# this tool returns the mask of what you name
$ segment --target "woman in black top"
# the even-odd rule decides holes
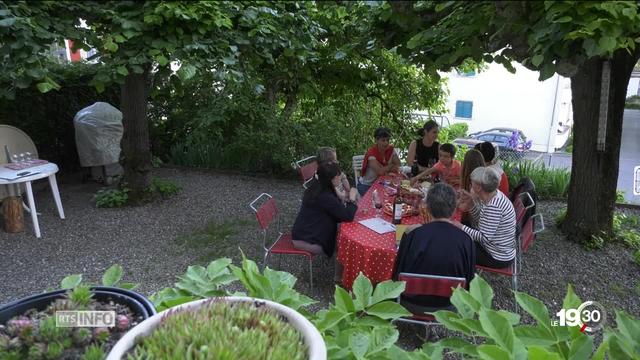
[[[301,209],[295,221],[292,231],[293,244],[296,248],[318,254],[323,253],[330,257],[334,254],[336,240],[337,224],[344,221],[352,221],[357,210],[356,201],[357,192],[356,188],[351,188],[348,201],[344,204],[336,195],[335,187],[339,185],[341,172],[339,166],[334,163],[323,163],[318,166],[316,178],[305,192],[303,198]]]
[[[419,132],[420,137],[422,138],[412,141],[409,147],[407,159],[407,165],[412,166],[415,158],[417,161],[420,173],[421,172],[429,168],[439,160],[438,152],[439,150],[439,143],[436,141],[438,136],[439,128],[438,124],[432,120],[428,120]]]

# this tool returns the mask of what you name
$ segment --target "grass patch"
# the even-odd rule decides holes
[[[198,261],[211,261],[211,259],[222,257],[237,246],[237,242],[229,240],[234,236],[240,233],[243,228],[253,223],[249,218],[240,218],[232,220],[226,220],[222,222],[210,221],[202,228],[188,234],[181,235],[175,239],[176,243],[185,249],[194,250],[199,252]]]

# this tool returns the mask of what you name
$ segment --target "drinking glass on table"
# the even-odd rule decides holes
[[[379,218],[381,217],[382,200],[380,195],[377,190],[378,189],[374,189],[374,191],[372,195],[372,202],[374,206],[376,209],[376,217]]]

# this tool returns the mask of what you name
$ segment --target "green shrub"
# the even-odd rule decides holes
[[[120,207],[126,204],[129,198],[128,193],[130,191],[127,187],[119,189],[102,189],[98,191],[94,197],[95,202],[97,207],[110,207],[108,208]]]
[[[615,202],[621,204],[622,204],[626,203],[625,196],[625,192],[622,190],[616,190],[616,198]]]
[[[151,192],[160,194],[163,197],[168,197],[176,194],[182,189],[170,180],[153,177],[151,182],[150,189]]]
[[[528,177],[532,180],[535,185],[538,196],[542,199],[551,199],[566,198],[570,182],[571,171],[567,169],[557,168],[547,168],[543,163],[526,160],[521,162],[502,162],[502,166],[509,180],[510,189],[513,189],[519,182],[521,178]]]
[[[439,129],[438,140],[441,144],[450,143],[457,138],[466,137],[468,132],[468,123],[456,123],[447,127],[443,127]]]
[[[638,95],[635,95],[628,97],[625,102],[625,108],[630,109],[640,109],[640,96]]]

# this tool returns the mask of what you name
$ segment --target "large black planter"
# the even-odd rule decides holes
[[[120,288],[103,286],[91,287],[95,299],[104,302],[113,301],[120,304],[127,305],[136,315],[146,319],[156,314],[155,306],[144,296],[136,292]],[[68,290],[58,290],[50,292],[44,293],[31,296],[0,306],[0,324],[4,324],[13,317],[24,314],[28,310],[34,308],[38,311],[42,311],[53,302],[57,299],[63,298]]]

